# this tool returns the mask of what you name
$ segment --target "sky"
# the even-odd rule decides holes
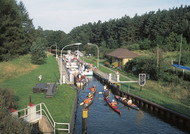
[[[120,18],[126,15],[132,17],[136,14],[141,15],[149,12],[150,11],[157,11],[158,9],[162,10],[171,8],[175,7],[179,7],[182,5],[190,5],[190,0],[17,0],[18,2],[21,1],[23,2],[29,14],[29,16],[33,21],[35,28],[41,27],[45,30],[60,30],[66,32],[64,33],[68,33],[75,27],[80,26],[83,24],[98,22],[99,20],[102,22],[108,21],[111,19],[115,19]]]

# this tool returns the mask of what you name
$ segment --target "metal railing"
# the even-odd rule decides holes
[[[38,121],[41,119],[42,119],[43,114],[45,116],[46,116],[50,124],[53,128],[54,132],[54,134],[56,133],[56,130],[64,131],[68,131],[69,134],[70,132],[70,123],[65,123],[55,122],[48,109],[46,105],[44,104],[46,103],[41,103],[34,105],[36,106],[36,110],[35,111],[37,112],[34,112],[30,113],[29,111],[30,107],[28,107],[24,109],[19,110],[17,111],[18,115],[18,118],[21,118],[31,123]],[[29,117],[33,116],[36,115],[36,117],[35,118],[31,120]],[[56,125],[63,126],[60,128],[56,127]]]

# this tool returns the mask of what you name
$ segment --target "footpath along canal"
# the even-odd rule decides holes
[[[93,77],[92,80],[84,89],[79,91],[79,95],[78,106],[76,114],[76,119],[74,133],[77,134],[81,134],[82,132],[82,110],[80,104],[86,97],[87,96],[89,92],[89,88],[93,86],[93,84],[96,85],[97,93],[94,100],[93,104],[89,107],[87,123],[87,133],[90,134],[126,134],[131,133],[136,134],[138,133],[143,134],[182,134],[186,132],[184,132],[172,125],[165,122],[159,118],[141,109],[138,111],[129,108],[120,103],[118,103],[118,107],[121,112],[121,116],[115,112],[109,107],[104,99],[103,95],[98,93],[103,91],[103,85]],[[114,95],[111,93],[110,99],[114,99]]]

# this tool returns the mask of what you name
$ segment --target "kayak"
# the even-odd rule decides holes
[[[103,93],[103,94],[106,98],[109,94],[109,90],[105,90]]]
[[[84,109],[88,108],[92,103],[94,99],[94,97],[92,97],[89,101],[88,105],[87,103],[86,105],[83,101],[83,105],[82,105]]]
[[[116,105],[114,106],[111,105],[111,102],[106,96],[105,99],[108,104],[113,110],[119,114],[121,114],[121,113],[117,106]]]
[[[90,91],[91,89],[91,93],[94,97],[96,92],[96,91],[96,87],[94,93],[91,88]]]
[[[92,96],[91,96],[88,104],[86,104],[83,102],[79,105],[83,106],[84,109],[88,108],[92,103],[94,99],[96,92],[96,88],[94,92],[91,91]],[[89,98],[88,96],[87,98]]]
[[[118,96],[115,96],[116,99],[120,102],[127,106],[136,110],[139,110],[138,106],[132,103],[130,106],[125,99],[123,102],[122,97]]]

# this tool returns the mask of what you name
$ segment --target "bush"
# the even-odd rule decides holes
[[[181,60],[181,64],[184,65],[190,65],[190,57],[189,59],[190,55],[190,52],[188,51],[186,51],[182,53]]]
[[[107,61],[105,61],[104,64],[106,67],[110,67],[110,63]]]
[[[134,59],[129,61],[129,62],[126,63],[124,70],[127,72],[135,74],[137,76],[141,73],[145,73],[150,75],[150,79],[155,80],[162,79],[163,76],[165,78],[163,79],[168,79],[168,81],[173,80],[166,75],[169,75],[165,73],[169,68],[166,62],[162,59],[160,59],[158,68],[157,65],[156,59],[155,57],[145,56],[138,56],[140,57],[135,57]]]
[[[147,50],[151,48],[151,41],[147,39],[143,39],[145,40],[139,42],[139,44],[140,50]]]
[[[113,68],[117,68],[118,66],[118,62],[113,62],[112,65]]]
[[[9,134],[9,133],[20,134],[30,134],[32,129],[31,130],[30,124],[21,119],[15,118],[10,114],[10,108],[13,107],[13,103],[15,107],[15,99],[13,92],[7,89],[1,89],[0,87],[0,133]]]
[[[137,50],[139,50],[139,44],[134,44],[132,45],[131,45],[127,48],[132,51]]]

